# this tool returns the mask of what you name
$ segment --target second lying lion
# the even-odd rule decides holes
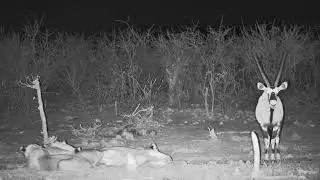
[[[108,166],[135,166],[133,167],[142,166],[160,166],[168,164],[172,162],[172,157],[159,151],[155,143],[152,147],[147,149],[143,148],[121,147],[116,147],[104,148],[100,150],[83,150],[75,154],[83,157],[89,161],[94,165],[101,164]]]

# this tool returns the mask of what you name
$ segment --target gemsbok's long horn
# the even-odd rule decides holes
[[[261,75],[267,86],[270,87],[271,86],[267,78],[262,69],[256,56],[253,56],[253,57],[255,60]]]
[[[282,58],[280,68],[275,81],[274,86],[277,87],[282,73],[284,65],[284,63],[287,57],[287,53],[284,53],[283,57]]]

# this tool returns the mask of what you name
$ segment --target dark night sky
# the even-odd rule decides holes
[[[238,3],[232,3],[232,1],[217,1],[211,0],[209,4],[204,1],[193,1],[193,3],[188,3],[189,1],[118,1],[111,1],[105,0],[103,4],[85,4],[80,1],[76,3],[70,3],[70,5],[64,3],[60,4],[56,2],[55,4],[30,4],[30,0],[27,5],[20,4],[15,6],[3,2],[0,11],[0,24],[7,28],[13,28],[17,30],[28,20],[32,20],[45,14],[44,22],[47,27],[61,29],[69,31],[99,31],[110,30],[110,27],[120,25],[115,20],[126,20],[129,15],[130,22],[136,25],[147,26],[155,25],[158,26],[176,26],[188,24],[199,21],[200,26],[212,25],[218,26],[223,15],[223,25],[230,25],[253,24],[258,21],[271,23],[275,18],[287,24],[298,24],[316,27],[320,24],[320,8],[314,3],[306,3],[291,1],[283,1],[277,3],[270,1],[254,1],[257,3],[244,3],[244,1],[238,1]]]

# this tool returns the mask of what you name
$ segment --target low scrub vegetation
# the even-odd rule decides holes
[[[41,22],[35,21],[34,23],[25,25],[22,32],[7,32],[4,28],[0,32],[0,76],[1,84],[0,89],[1,109],[24,113],[32,111],[35,103],[32,89],[19,87],[17,82],[29,75],[39,75],[44,96],[48,93],[56,93],[76,97],[85,109],[88,98],[98,106],[111,105],[136,107],[139,103],[148,106],[154,104],[168,105],[172,107],[181,107],[192,103],[203,105],[210,114],[217,107],[224,107],[230,105],[230,100],[235,98],[254,99],[259,92],[256,88],[256,84],[261,78],[253,57],[258,57],[270,81],[274,81],[283,53],[288,55],[285,64],[282,78],[290,82],[290,96],[296,94],[315,101],[319,98],[320,87],[319,38],[312,30],[295,25],[285,26],[278,26],[271,24],[259,24],[249,27],[208,27],[205,32],[199,30],[197,26],[187,27],[178,32],[170,31],[159,31],[155,28],[145,29],[138,29],[128,24],[127,29],[115,30],[114,32],[88,36],[80,33],[69,34],[64,32],[57,32],[46,28]]]

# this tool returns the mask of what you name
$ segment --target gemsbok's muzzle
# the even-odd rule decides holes
[[[274,92],[272,92],[269,99],[269,102],[272,108],[274,108],[276,106],[277,102],[276,96]]]

